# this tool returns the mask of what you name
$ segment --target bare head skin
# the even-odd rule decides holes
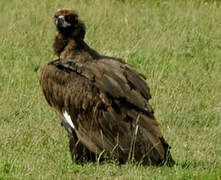
[[[57,28],[58,31],[62,33],[64,33],[71,32],[74,28],[78,22],[78,16],[74,10],[70,9],[59,9],[56,13],[54,17],[55,19],[55,24]]]
[[[73,49],[73,47],[80,43],[81,45],[83,42],[83,40],[85,36],[85,32],[86,32],[84,23],[78,18],[78,14],[72,9],[66,8],[61,9],[57,10],[54,16],[54,20],[57,30],[57,34],[55,38],[55,41],[53,45],[54,52],[60,57],[65,58],[67,58],[67,54],[69,54],[68,58],[70,58],[70,54],[74,54],[69,52],[69,49]]]
[[[71,9],[68,8],[58,9],[54,16],[54,21],[58,31],[60,33],[63,35],[69,36],[72,35],[79,36],[79,32],[80,33],[83,35],[81,36],[83,39],[85,32],[85,27],[83,23],[78,18],[78,14],[72,9]]]

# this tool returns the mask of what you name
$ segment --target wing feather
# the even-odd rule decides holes
[[[159,128],[159,123],[155,120],[151,106],[149,105],[150,93],[144,77],[134,69],[116,60],[106,59],[102,59],[82,63],[71,60],[56,60],[44,66],[41,71],[40,78],[40,82],[47,101],[56,111],[61,116],[65,111],[69,114],[74,125],[77,136],[84,145],[91,151],[96,154],[102,153],[104,149],[107,154],[111,154],[119,158],[122,162],[126,162],[132,152],[133,146],[136,150],[133,152],[136,159],[146,161],[146,157],[150,156],[152,161],[157,162],[164,159],[165,151],[159,138],[163,136]]]

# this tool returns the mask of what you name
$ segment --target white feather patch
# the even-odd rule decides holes
[[[75,127],[73,123],[69,114],[65,111],[63,114],[63,115],[65,119],[72,128],[75,129]]]

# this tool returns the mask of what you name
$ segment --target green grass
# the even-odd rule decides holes
[[[45,0],[39,1],[31,0],[0,0],[0,126],[0,179],[129,179],[221,179],[221,5],[221,1],[165,0],[91,0],[70,0]],[[101,163],[85,163],[82,167],[72,162],[68,147],[68,140],[65,130],[60,126],[60,122],[53,111],[47,104],[42,94],[38,80],[40,67],[47,62],[56,58],[51,48],[55,34],[55,27],[53,23],[53,16],[56,10],[63,7],[73,7],[80,15],[81,19],[85,21],[87,28],[86,40],[88,44],[102,54],[119,57],[131,64],[145,74],[152,93],[151,103],[154,108],[156,117],[161,123],[161,128],[167,141],[172,147],[172,154],[178,165],[172,168],[164,167],[145,167],[128,163],[122,166],[109,162]]]

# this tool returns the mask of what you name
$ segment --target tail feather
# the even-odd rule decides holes
[[[171,147],[167,144],[167,143],[163,137],[160,137],[160,140],[162,144],[164,149],[165,149],[165,158],[163,159],[165,159],[162,163],[161,161],[162,166],[164,164],[168,166],[169,167],[173,167],[175,164],[174,158],[173,160],[171,153],[170,152]]]

